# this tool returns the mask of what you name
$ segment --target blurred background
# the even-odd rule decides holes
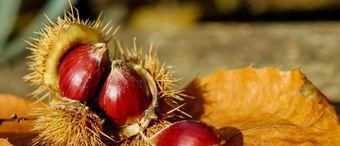
[[[219,68],[232,69],[251,65],[258,68],[268,66],[286,70],[301,67],[309,79],[334,103],[340,103],[340,0],[334,0],[170,0],[72,0],[73,5],[79,9],[81,18],[95,20],[101,11],[106,20],[121,28],[117,36],[125,46],[132,46],[133,37],[137,37],[137,43],[147,49],[151,41],[158,51],[161,61],[173,66],[177,76],[183,79],[179,83],[179,88],[185,87],[194,77],[205,75]],[[22,77],[28,73],[25,62],[28,52],[25,48],[26,45],[23,40],[35,36],[34,32],[39,30],[46,21],[43,15],[44,13],[52,19],[63,14],[64,9],[69,9],[68,0],[0,0],[0,93],[7,93],[25,97],[33,88],[22,81]]]

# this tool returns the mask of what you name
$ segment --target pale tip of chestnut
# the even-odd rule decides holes
[[[99,48],[97,49],[103,48],[107,49],[106,44],[104,43],[97,43],[93,45],[95,46],[93,47]]]
[[[94,55],[94,59],[95,57],[98,61],[101,60],[104,56],[105,58],[104,52],[105,54],[108,49],[105,43],[97,43],[93,45],[94,47],[95,48],[96,48],[93,54],[91,55]]]

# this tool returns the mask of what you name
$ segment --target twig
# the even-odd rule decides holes
[[[32,116],[30,117],[18,117],[15,113],[9,118],[0,118],[0,125],[4,123],[5,122],[16,122],[20,123],[22,121],[32,120],[36,120],[37,118]]]

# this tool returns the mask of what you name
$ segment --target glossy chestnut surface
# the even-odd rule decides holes
[[[220,145],[221,141],[215,133],[213,129],[205,124],[197,121],[187,120],[183,121],[177,122],[158,133],[153,139],[151,139],[153,143],[157,146],[215,146]]]
[[[152,99],[149,89],[145,81],[141,75],[135,70],[131,67],[122,62],[120,63],[112,63],[111,71],[108,76],[101,90],[99,98],[98,103],[100,107],[106,114],[109,118],[111,122],[118,126],[123,126],[131,124],[136,122],[144,115],[144,111],[150,106]]]
[[[66,54],[62,59],[60,63],[58,72],[60,77],[59,84],[59,88],[61,96],[76,100],[83,102],[87,101],[94,98],[97,91],[99,83],[103,80],[109,61],[106,50],[108,50],[101,44],[96,44],[92,45],[80,45],[76,47]]]

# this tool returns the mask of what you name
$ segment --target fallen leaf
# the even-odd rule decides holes
[[[333,145],[340,144],[339,136],[340,132],[336,113],[333,107],[327,99],[305,76],[299,69],[284,72],[271,68],[256,69],[249,67],[227,71],[222,69],[204,77],[195,79],[186,89],[186,93],[196,99],[189,101],[187,109],[192,109],[188,113],[192,115],[196,118],[219,129],[235,128],[241,130],[240,134],[223,132],[225,137],[229,134],[234,134],[229,140],[236,140],[232,137],[238,136],[238,140],[244,141],[239,145],[290,145],[294,144],[307,145]],[[242,138],[239,137],[241,133]]]
[[[8,140],[1,138],[0,139],[0,146],[14,146],[12,144],[8,142]]]
[[[29,120],[27,121],[23,121],[19,122],[19,123],[15,121],[9,122],[3,122],[0,126],[0,138],[4,138],[8,140],[10,142],[15,145],[29,145],[31,141],[31,139],[35,137],[37,133],[31,131],[33,127],[33,121]],[[33,101],[23,98],[12,95],[4,94],[0,94],[0,108],[1,106],[0,114],[0,118],[3,119],[8,119],[12,117],[14,113],[15,114],[19,117],[29,117],[32,109],[37,107],[41,107],[43,105],[41,104],[33,104]]]

